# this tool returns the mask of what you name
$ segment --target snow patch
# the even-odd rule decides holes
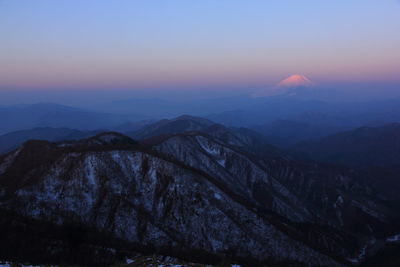
[[[96,178],[95,161],[90,155],[86,160],[85,163],[86,168],[87,172],[87,179],[89,184],[93,186],[96,186]]]
[[[201,136],[197,136],[196,139],[197,137],[198,142],[203,150],[207,152],[208,154],[213,156],[219,165],[225,168],[226,160],[223,156],[221,152],[222,152],[222,148],[218,147],[218,145],[211,143],[205,138]]]
[[[219,149],[215,146],[211,146],[204,137],[202,137],[198,136],[197,139],[202,149],[206,151],[209,154],[214,155],[214,156],[219,154]]]
[[[353,263],[358,263],[362,262],[365,258],[366,257],[366,253],[367,249],[374,245],[376,241],[376,239],[374,238],[370,240],[360,249],[359,254],[357,257],[353,258],[349,258],[348,260]]]
[[[337,217],[341,226],[345,225],[344,224],[342,216],[342,212],[340,208],[344,202],[343,196],[339,195],[336,201],[333,206],[334,206],[336,214]]]
[[[342,196],[340,195],[339,195],[335,203],[334,204],[335,209],[336,208],[345,202],[344,201],[344,200]]]
[[[400,240],[400,234],[398,234],[393,236],[392,236],[386,239],[387,242],[399,242]]]
[[[214,193],[214,197],[219,200],[222,200],[224,198],[218,193]]]
[[[220,159],[216,161],[219,162],[217,163],[223,167],[225,167],[226,160],[224,159]]]
[[[14,266],[23,267],[40,267],[42,266],[36,265],[28,265],[17,263],[4,262],[0,262],[0,267],[10,267]],[[48,266],[51,267],[58,267],[56,266],[50,265],[52,266]]]
[[[130,264],[135,262],[135,260],[131,259],[126,259],[126,264]]]

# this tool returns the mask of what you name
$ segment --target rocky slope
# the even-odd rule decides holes
[[[72,244],[87,247],[102,247],[103,255],[106,247],[155,252],[201,262],[217,262],[227,258],[246,265],[269,265],[296,266],[301,265],[338,266],[349,263],[348,259],[356,255],[365,240],[376,234],[385,235],[393,223],[392,216],[395,212],[378,198],[371,189],[359,182],[349,173],[317,166],[301,165],[276,155],[267,156],[271,150],[260,151],[256,154],[249,152],[251,142],[222,142],[223,138],[216,138],[197,131],[153,139],[142,145],[121,134],[105,133],[86,140],[54,143],[43,141],[31,141],[14,151],[0,157],[0,206],[2,214],[13,217],[17,223],[10,226],[17,236],[19,229],[39,225],[31,231],[45,236],[44,245],[53,242],[50,250],[55,256],[54,242]],[[45,225],[56,234],[72,227],[75,239],[66,238],[57,234],[49,236],[47,232],[39,231]],[[355,233],[350,230],[361,225],[366,226]],[[94,238],[81,239],[81,231]],[[4,235],[14,241],[11,235],[6,231]]]
[[[233,256],[243,259],[247,258],[259,261],[269,261],[272,257],[275,261],[304,262],[312,261],[324,264],[336,264],[332,259],[292,239],[271,224],[263,214],[259,214],[245,204],[235,193],[224,187],[206,174],[154,154],[139,150],[104,149],[119,142],[122,137],[117,135],[103,135],[89,141],[84,150],[79,147],[83,144],[55,144],[44,142],[32,142],[6,156],[3,160],[0,168],[1,180],[1,208],[15,210],[25,216],[62,225],[71,220],[107,232],[120,239],[146,246],[150,246],[160,249],[172,248],[187,253],[191,250],[198,250],[213,254],[230,254],[235,251]],[[32,162],[32,157],[38,149],[46,152],[43,158],[37,158]],[[36,164],[32,169],[30,164]]]
[[[390,209],[379,195],[370,187],[362,181],[362,174],[346,168],[312,163],[300,162],[277,156],[269,157],[265,154],[270,154],[269,149],[263,154],[259,151],[258,155],[248,153],[247,147],[240,147],[230,146],[201,133],[191,133],[169,137],[155,145],[155,149],[170,155],[215,177],[220,177],[220,181],[229,181],[228,185],[232,187],[235,192],[245,195],[250,200],[275,211],[280,214],[294,221],[318,221],[323,220],[328,224],[343,228],[354,224],[357,217],[353,212],[357,211],[361,212],[357,228],[362,225],[366,235],[375,229],[376,233],[385,225],[392,222],[396,215],[394,210]],[[365,230],[367,217],[372,221],[369,230]]]

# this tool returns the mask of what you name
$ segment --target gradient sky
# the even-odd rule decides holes
[[[174,0],[0,0],[0,89],[55,88],[131,88],[217,85],[223,87],[240,84],[271,84],[294,73],[304,74],[321,83],[349,81],[353,82],[400,81],[400,2],[396,0],[338,0],[332,1],[310,0],[301,1],[297,0],[244,1],[240,0],[204,0],[198,1]]]

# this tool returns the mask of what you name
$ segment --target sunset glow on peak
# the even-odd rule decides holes
[[[283,80],[277,84],[277,87],[301,87],[299,86],[306,87],[310,87],[315,85],[310,79],[303,75],[295,74],[296,75],[291,75],[291,76]]]
[[[316,84],[310,80],[310,79],[303,75],[297,74],[293,75],[292,75],[285,79],[279,82],[277,85],[270,87],[264,89],[256,92],[251,95],[253,97],[265,97],[287,93],[288,90],[293,89],[300,87],[312,87]]]

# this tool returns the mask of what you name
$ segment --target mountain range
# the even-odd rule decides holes
[[[269,89],[266,89],[256,92],[251,95],[254,97],[266,97],[270,96],[287,94],[288,95],[294,95],[296,94],[296,90],[307,88],[311,88],[315,86],[315,83],[310,80],[310,79],[303,75],[297,74],[288,77],[284,79],[277,84],[273,87],[268,90]]]
[[[292,151],[302,158],[353,166],[358,167],[386,167],[388,168],[399,167],[400,161],[400,123],[393,123],[377,127],[362,127],[321,138],[302,142],[291,147]]]
[[[132,253],[167,255],[191,261],[212,264],[230,262],[250,266],[297,266],[310,264],[325,266],[343,266],[362,262],[385,244],[387,238],[399,232],[399,207],[396,201],[388,195],[385,187],[373,187],[371,182],[379,177],[372,173],[341,166],[298,160],[268,144],[261,135],[247,129],[226,127],[205,119],[188,116],[182,116],[174,119],[160,121],[130,133],[136,140],[119,133],[105,132],[86,139],[54,142],[33,140],[0,157],[0,209],[3,215],[0,221],[3,241],[0,245],[0,257],[33,262],[59,262],[97,266],[106,266]],[[26,246],[27,242],[34,242],[36,246]]]
[[[107,129],[119,126],[120,125],[129,122],[139,121],[148,118],[144,116],[130,114],[122,115],[107,113],[102,113],[90,111],[83,109],[50,103],[37,103],[39,104],[25,105],[20,105],[4,107],[0,107],[0,119],[1,123],[0,128],[0,134],[2,134],[14,131],[43,127],[62,128],[69,128],[81,130],[88,130]]]
[[[90,137],[102,132],[105,130],[86,131],[82,131],[73,129],[65,128],[53,128],[47,127],[45,128],[37,128],[26,130],[17,131],[8,133],[0,136],[0,153],[8,152],[18,147],[27,141],[32,139],[52,141],[71,140],[81,139]]]

